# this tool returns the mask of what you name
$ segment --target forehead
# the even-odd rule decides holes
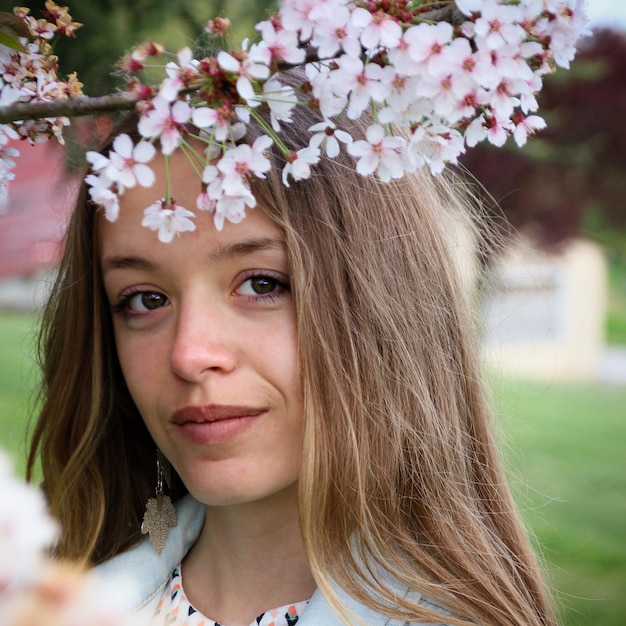
[[[202,248],[207,253],[241,242],[253,240],[283,240],[282,231],[267,215],[260,206],[246,210],[246,216],[241,223],[235,224],[226,221],[222,231],[217,230],[213,221],[213,213],[196,207],[197,196],[201,191],[201,182],[198,175],[181,152],[177,151],[171,157],[167,169],[164,156],[158,155],[150,164],[156,176],[155,184],[148,188],[137,186],[127,190],[120,198],[120,211],[116,222],[109,222],[101,212],[98,216],[98,249],[101,260],[108,255],[129,254],[155,254],[168,256],[174,253],[189,253],[196,247]],[[166,169],[169,170],[171,195],[176,204],[194,213],[195,230],[180,233],[169,244],[159,241],[157,233],[141,224],[146,209],[166,195]]]

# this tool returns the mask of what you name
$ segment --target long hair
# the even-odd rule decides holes
[[[322,592],[348,625],[354,623],[336,593],[336,585],[357,600],[392,618],[440,623],[441,615],[420,604],[414,594],[398,595],[398,585],[440,603],[454,614],[444,619],[450,624],[544,625],[556,623],[537,561],[508,489],[491,432],[481,381],[471,315],[458,275],[450,232],[466,208],[458,192],[459,183],[449,176],[432,177],[427,171],[386,185],[358,175],[348,157],[322,163],[310,179],[285,187],[281,180],[282,156],[274,153],[274,169],[254,190],[263,209],[284,231],[292,277],[304,402],[304,450],[299,484],[302,533],[312,572]],[[95,245],[96,214],[83,192],[71,222],[58,280],[44,315],[40,346],[44,378],[43,405],[29,455],[29,476],[41,455],[45,491],[65,531],[57,554],[98,564],[138,541],[142,507],[154,484],[154,446],[128,393],[117,360],[110,318],[103,292]],[[300,106],[283,139],[291,150],[304,147],[305,130],[317,120],[313,111]],[[251,127],[249,141],[261,131]]]

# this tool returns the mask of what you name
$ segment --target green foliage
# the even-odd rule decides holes
[[[25,49],[19,41],[19,36],[27,37],[29,34],[28,29],[23,22],[13,14],[4,12],[0,12],[0,45],[8,46],[11,49],[19,51],[23,51]]]
[[[55,53],[59,54],[60,76],[77,70],[78,77],[85,85],[84,92],[91,96],[103,95],[123,85],[122,81],[112,73],[116,64],[127,51],[143,41],[156,41],[164,44],[169,51],[175,52],[183,46],[194,46],[208,19],[218,16],[229,17],[233,24],[233,44],[239,45],[242,37],[254,35],[254,25],[268,15],[275,2],[271,0],[180,0],[174,2],[156,2],[152,0],[84,0],[67,3],[74,20],[84,25],[77,33],[77,40],[59,40],[55,45]],[[25,2],[34,17],[40,17],[39,11],[44,8],[44,0]]]

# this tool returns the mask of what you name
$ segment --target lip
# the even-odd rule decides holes
[[[186,406],[172,413],[171,421],[179,432],[192,443],[202,445],[216,444],[231,440],[254,425],[258,418],[262,416],[267,410],[262,407],[254,407],[238,405],[212,405],[203,406]]]

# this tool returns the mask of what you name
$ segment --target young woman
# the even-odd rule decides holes
[[[157,158],[155,189],[129,189],[121,199],[120,220],[110,224],[82,194],[72,218],[58,280],[45,313],[41,342],[44,382],[43,403],[30,454],[30,475],[40,457],[50,507],[65,529],[56,554],[98,565],[102,575],[131,574],[142,591],[138,605],[167,623],[245,625],[253,623],[314,625],[434,623],[536,626],[556,623],[539,567],[507,487],[491,433],[466,297],[459,283],[452,232],[466,209],[453,179],[424,172],[386,185],[358,175],[348,157],[322,163],[310,179],[283,186],[280,155],[273,155],[274,169],[253,188],[260,204],[240,223],[215,230],[210,213],[198,214],[196,231],[183,233],[166,245],[141,224],[143,211],[165,188],[165,162]],[[156,493],[161,516],[167,507],[156,471],[157,447],[175,470],[170,494],[177,507],[177,524],[170,528],[160,555],[140,532],[146,501]],[[198,193],[190,166],[179,150],[168,164],[172,192],[178,205],[192,206]],[[305,130],[318,120],[312,111],[301,106],[286,131],[290,149],[306,146]],[[154,535],[175,522],[157,516]],[[256,132],[252,126],[245,141],[252,143]]]

